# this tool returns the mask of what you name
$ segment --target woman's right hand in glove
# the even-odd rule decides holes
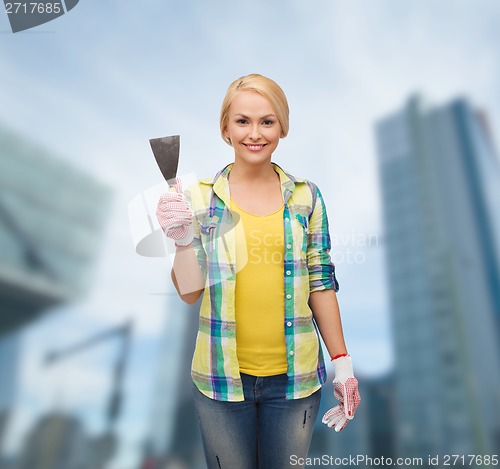
[[[191,244],[194,238],[193,223],[193,212],[190,205],[182,191],[182,184],[180,178],[176,178],[172,191],[162,194],[159,200],[156,212],[157,219],[165,235],[175,241],[176,246],[187,246]]]

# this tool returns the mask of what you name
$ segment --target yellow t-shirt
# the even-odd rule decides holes
[[[270,215],[262,216],[253,215],[243,210],[231,198],[231,210],[239,215],[243,230],[236,228],[237,242],[236,261],[237,269],[235,297],[236,333],[237,355],[241,372],[256,376],[268,376],[285,373],[287,369],[286,349],[284,331],[284,283],[283,279],[284,259],[284,248],[283,207]]]

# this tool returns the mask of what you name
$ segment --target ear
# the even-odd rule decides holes
[[[227,127],[223,130],[222,134],[228,144],[232,146],[231,140],[229,136],[229,131],[228,133]]]

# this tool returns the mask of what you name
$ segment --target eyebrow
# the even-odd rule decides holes
[[[277,117],[273,114],[269,114],[259,118],[261,119],[265,119],[271,117]],[[238,114],[240,113],[234,115],[236,116],[233,117],[241,117],[247,119],[249,119],[249,117],[243,114]]]

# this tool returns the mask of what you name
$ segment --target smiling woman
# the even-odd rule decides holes
[[[330,241],[326,208],[320,190],[312,182],[292,176],[270,160],[280,140],[287,135],[289,126],[288,105],[285,94],[275,82],[260,75],[252,74],[234,81],[229,87],[221,109],[220,126],[222,137],[234,150],[234,161],[210,178],[201,181],[182,193],[180,183],[176,184],[177,192],[162,195],[156,214],[165,234],[176,241],[177,249],[172,275],[175,287],[184,301],[194,303],[203,295],[200,311],[199,327],[192,365],[193,394],[199,420],[208,468],[261,469],[277,469],[289,467],[292,454],[303,460],[307,455],[319,406],[322,386],[326,380],[326,370],[318,333],[319,329],[335,367],[335,395],[340,403],[324,415],[322,423],[341,431],[353,416],[360,401],[357,383],[345,345],[336,295],[338,284],[330,254]]]
[[[228,112],[227,123],[222,133],[235,151],[235,161],[244,160],[243,164],[258,163],[263,160],[269,160],[277,147],[280,139],[284,136],[280,124],[269,101],[257,92],[248,91],[238,93],[234,98]]]
[[[220,124],[221,134],[224,140],[231,146],[231,142],[225,134],[229,119],[229,110],[237,94],[247,91],[259,94],[266,99],[272,110],[271,114],[275,113],[281,127],[282,133],[281,137],[286,137],[289,130],[289,109],[287,100],[283,91],[275,82],[257,74],[252,74],[234,81],[228,89],[222,104],[220,118]]]

